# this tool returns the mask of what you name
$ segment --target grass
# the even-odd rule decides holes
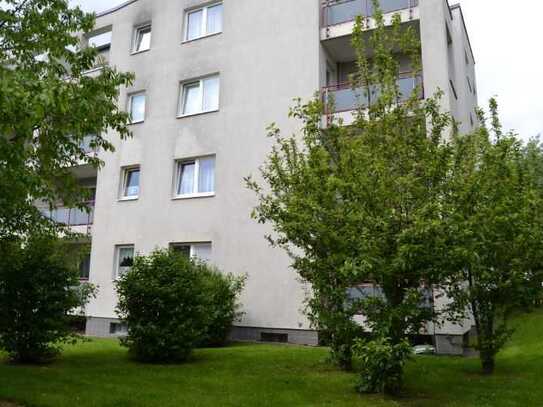
[[[512,342],[498,358],[498,369],[493,377],[485,377],[479,374],[479,360],[447,357],[417,357],[409,366],[406,373],[406,393],[403,398],[389,399],[378,396],[359,396],[354,392],[355,375],[339,372],[326,363],[327,350],[322,348],[241,344],[223,349],[205,349],[196,351],[194,361],[188,364],[175,366],[143,365],[128,360],[126,351],[114,340],[95,340],[74,346],[67,347],[61,359],[51,366],[29,367],[8,365],[0,355],[0,399],[9,400],[28,407],[146,406],[203,406],[376,406],[490,406],[494,407],[543,405],[543,311],[519,317],[515,322],[519,328]]]

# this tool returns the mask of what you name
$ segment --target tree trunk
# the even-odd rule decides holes
[[[495,359],[494,355],[489,352],[485,352],[481,351],[481,358],[483,374],[487,375],[491,375],[494,373],[495,369]]]
[[[331,345],[336,362],[340,369],[347,371],[352,371],[352,340],[347,340],[344,336],[339,338],[333,337]]]

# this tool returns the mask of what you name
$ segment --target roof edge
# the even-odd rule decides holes
[[[128,0],[115,7],[112,8],[99,13],[95,13],[97,18],[102,17],[115,12],[129,5],[138,1],[139,0]]]
[[[464,29],[468,43],[471,55],[475,65],[476,61],[471,43],[469,32],[467,28],[461,5],[459,3],[451,5],[451,10],[458,9],[460,13],[460,15]]]

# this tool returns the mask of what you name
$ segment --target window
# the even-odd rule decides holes
[[[177,161],[176,188],[175,196],[180,197],[209,196],[214,194],[215,188],[215,157],[205,157],[196,159]]]
[[[174,251],[178,252],[187,257],[201,260],[207,262],[211,261],[212,251],[212,243],[208,242],[202,243],[174,243],[170,244],[170,249]]]
[[[186,22],[185,41],[189,41],[222,32],[223,7],[222,3],[220,3],[198,9],[189,11],[187,13]]]
[[[260,335],[260,341],[262,342],[283,343],[288,343],[288,334],[284,333],[266,332],[261,332]]]
[[[132,167],[124,169],[123,174],[123,178],[121,194],[121,199],[136,199],[139,197],[140,187],[140,167]]]
[[[127,324],[123,323],[110,323],[110,334],[113,335],[126,335],[128,332],[128,328]]]
[[[133,52],[136,53],[144,51],[149,50],[151,46],[151,24],[147,25],[136,28],[133,48]]]
[[[89,253],[84,256],[79,265],[79,276],[81,280],[88,280],[90,275],[90,261],[91,257],[90,253]]]
[[[116,247],[116,263],[115,276],[116,278],[120,277],[130,270],[133,264],[134,252],[134,245],[123,245]]]
[[[473,93],[473,90],[470,79],[469,77],[466,77],[468,86],[470,93]]]
[[[109,49],[111,45],[111,41],[112,35],[111,31],[101,33],[92,35],[88,38],[88,44],[90,47],[94,47],[98,49],[99,51],[103,51]]]
[[[89,47],[93,47],[97,49],[98,55],[95,61],[95,67],[99,67],[100,65],[109,63],[109,56],[111,44],[112,34],[111,30],[108,31],[94,34],[93,34],[87,38],[87,43]]]
[[[446,25],[446,31],[447,43],[450,47],[452,45],[453,41],[452,36],[448,25],[446,22],[445,27]]]
[[[145,119],[146,100],[145,93],[134,94],[129,96],[129,104],[128,108],[130,116],[131,123],[133,124],[143,122]]]
[[[185,83],[182,86],[182,91],[179,116],[184,116],[208,112],[219,110],[219,92],[220,82],[218,74],[205,78]]]
[[[456,100],[458,100],[458,96],[456,91],[455,86],[452,80],[449,80],[449,84],[450,82],[451,89]]]

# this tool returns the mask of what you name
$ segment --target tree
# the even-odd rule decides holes
[[[356,52],[358,70],[353,79],[353,91],[360,95],[358,112],[352,125],[346,126],[333,118],[324,129],[322,125],[323,105],[318,99],[304,105],[299,102],[289,115],[302,121],[302,134],[284,138],[275,126],[270,126],[269,135],[275,139],[275,145],[261,171],[265,187],[250,177],[247,185],[258,194],[259,203],[253,215],[260,223],[271,223],[274,234],[268,237],[271,243],[287,250],[293,260],[293,268],[313,289],[308,302],[308,312],[314,326],[329,337],[333,358],[344,368],[350,368],[353,343],[361,328],[352,321],[355,314],[365,314],[366,327],[376,342],[390,344],[396,354],[409,356],[400,349],[410,334],[418,333],[425,323],[435,317],[432,307],[424,306],[428,288],[442,280],[439,256],[444,250],[444,239],[439,227],[441,212],[440,201],[451,151],[447,140],[454,127],[450,114],[440,113],[439,94],[421,101],[420,75],[420,44],[412,29],[402,26],[398,15],[394,17],[391,27],[385,27],[383,16],[374,1],[376,29],[366,32],[361,18],[357,21],[353,35],[353,46]],[[419,85],[411,92],[402,91],[398,83],[399,64],[397,54],[408,55],[413,70],[406,79]],[[372,282],[383,295],[348,300],[347,291],[366,282]],[[398,391],[403,364],[397,362],[394,385],[383,387],[386,392]],[[366,42],[372,49],[371,57],[365,46]],[[357,349],[372,349],[360,345]]]
[[[5,350],[13,361],[23,363],[35,363],[48,362],[58,355],[63,343],[72,343],[80,337],[71,328],[72,316],[76,309],[85,305],[95,291],[93,286],[88,284],[80,284],[79,277],[76,245],[47,235],[34,235],[27,239],[13,238],[0,242],[0,349]]]
[[[454,144],[454,167],[452,167],[450,189],[445,200],[446,207],[445,226],[449,237],[447,258],[454,281],[447,285],[450,296],[454,299],[453,310],[462,315],[467,308],[473,315],[477,331],[477,347],[480,352],[483,372],[489,374],[495,370],[495,357],[514,331],[507,325],[511,314],[527,303],[533,303],[541,297],[543,276],[543,194],[541,172],[543,155],[537,141],[524,146],[514,133],[503,133],[499,119],[496,100],[491,100],[490,105],[491,117],[489,129],[481,112],[482,127],[468,136],[456,138]]]
[[[120,73],[104,64],[99,75],[91,77],[85,73],[96,65],[97,52],[93,47],[81,48],[79,32],[86,33],[93,29],[95,19],[92,14],[86,14],[77,8],[70,8],[66,0],[4,0],[0,10],[0,188],[0,237],[21,234],[40,227],[50,229],[54,226],[43,217],[35,206],[37,199],[53,206],[62,200],[67,206],[77,206],[83,209],[86,198],[73,175],[71,168],[83,162],[99,168],[100,159],[87,155],[82,145],[83,139],[92,134],[91,147],[105,151],[112,150],[114,146],[102,136],[109,129],[116,131],[123,138],[129,135],[127,127],[128,115],[117,108],[118,88],[132,83],[132,75]]]

